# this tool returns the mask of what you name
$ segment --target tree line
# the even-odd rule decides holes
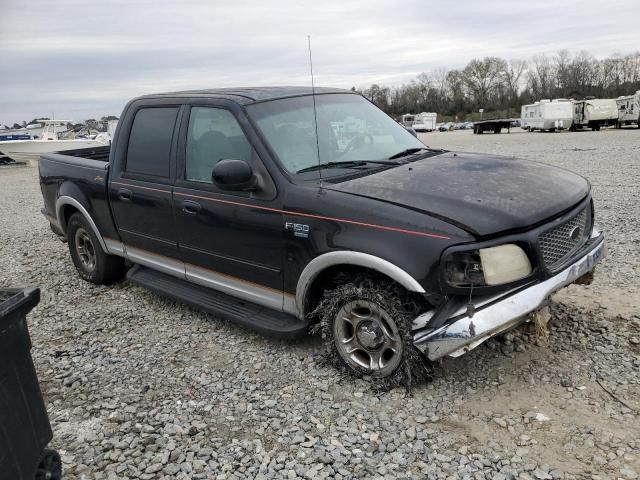
[[[519,116],[521,105],[535,102],[541,99],[566,98],[582,99],[588,96],[611,98],[631,94],[640,89],[640,52],[624,55],[617,54],[600,60],[585,51],[572,55],[568,50],[561,50],[554,56],[538,55],[529,60],[507,60],[493,56],[472,60],[462,69],[439,69],[418,75],[416,79],[399,87],[392,87],[374,84],[358,91],[391,116],[396,117],[406,113],[437,112],[442,119],[478,119],[478,110],[483,108],[485,118],[494,118],[498,116]]]

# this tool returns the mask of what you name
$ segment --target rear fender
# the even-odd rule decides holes
[[[67,219],[65,218],[64,211],[66,206],[70,206],[82,214],[85,218],[99,242],[101,247],[105,253],[110,253],[104,239],[94,221],[88,211],[88,202],[85,201],[85,205],[77,199],[67,195],[61,195],[56,202],[56,215],[59,227],[65,237],[67,234]]]

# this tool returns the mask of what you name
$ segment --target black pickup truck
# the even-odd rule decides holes
[[[427,147],[363,97],[345,90],[276,87],[206,90],[149,95],[132,100],[124,110],[111,147],[42,155],[39,168],[45,215],[56,233],[68,241],[71,257],[81,277],[95,283],[110,283],[127,275],[127,280],[263,332],[290,338],[319,330],[328,354],[355,373],[378,378],[407,375],[412,359],[430,360],[461,355],[493,336],[517,325],[545,304],[550,294],[569,283],[584,279],[604,253],[604,236],[594,228],[594,210],[588,181],[572,172],[534,162],[488,155],[448,152]]]

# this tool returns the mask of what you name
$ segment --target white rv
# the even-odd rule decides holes
[[[403,126],[408,127],[412,127],[413,123],[415,119],[415,115],[411,114],[403,114],[401,118],[400,122]]]
[[[615,99],[603,99],[587,98],[579,101],[573,101],[573,119],[572,130],[585,127],[590,128],[594,131],[599,130],[603,126],[608,126],[615,125],[618,121],[618,111]]]
[[[616,126],[619,128],[624,125],[628,125],[637,124],[640,129],[640,90],[633,95],[617,97],[616,101],[618,112],[618,122]]]
[[[413,122],[412,127],[415,131],[420,132],[433,132],[436,128],[437,113],[429,112],[423,112],[416,115]]]
[[[573,117],[573,113],[572,102],[566,99],[556,99],[554,100],[541,100],[532,104],[522,106],[521,113],[521,127],[530,131],[539,130],[545,130],[553,132],[557,130],[567,129],[571,128]]]

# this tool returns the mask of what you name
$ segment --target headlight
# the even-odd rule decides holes
[[[506,244],[498,246],[479,250],[481,261],[483,268],[485,280],[488,285],[498,285],[515,281],[526,277],[531,274],[532,268],[529,259],[523,250],[515,244]]]
[[[499,246],[465,252],[456,252],[448,256],[445,262],[445,274],[447,283],[453,287],[494,286],[512,282],[526,277],[531,274],[532,268],[528,257],[520,247],[514,244],[507,244]]]
[[[482,286],[486,285],[480,258],[479,250],[464,252],[456,252],[448,256],[445,262],[445,274],[447,283],[452,286],[457,287]]]

